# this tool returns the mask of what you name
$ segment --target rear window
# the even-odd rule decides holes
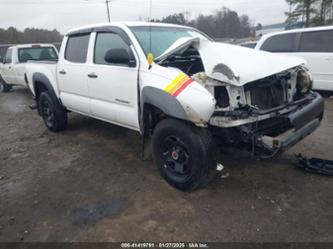
[[[329,31],[324,31],[308,32],[302,33],[300,44],[299,52],[317,52],[322,53],[329,52],[333,52],[333,30],[327,30]]]
[[[45,61],[52,60],[57,60],[58,58],[58,56],[54,48],[52,47],[40,47],[36,48],[20,48],[18,51],[18,56],[19,62],[23,63],[28,61],[29,60],[47,60]]]
[[[261,50],[272,52],[294,52],[295,50],[296,37],[296,33],[291,33],[293,34],[286,34],[276,35],[271,37],[267,39],[261,47]]]
[[[68,38],[65,55],[65,59],[71,62],[78,63],[85,63],[87,58],[87,54],[89,42],[90,34],[86,34],[84,35],[76,36],[72,36]]]

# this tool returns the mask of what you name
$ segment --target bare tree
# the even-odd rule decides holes
[[[291,7],[290,11],[286,13],[287,17],[287,23],[288,23],[299,20],[301,18],[304,23],[305,23],[305,27],[309,27],[310,25],[312,15],[316,13],[317,12],[316,8],[314,8],[315,3],[319,2],[317,1],[319,0],[286,0],[287,2]]]
[[[300,21],[304,22],[305,27],[321,25],[325,25],[332,24],[333,20],[333,0],[286,0],[290,7],[289,12],[286,12],[287,18],[287,24],[295,23]]]
[[[240,38],[247,37],[251,36],[253,31],[255,31],[255,28],[251,26],[250,19],[247,15],[238,16],[238,13],[227,8],[223,8],[214,11],[211,15],[206,15],[200,14],[197,18],[190,20],[190,16],[186,13],[179,13],[170,15],[159,20],[152,20],[158,22],[162,22],[178,24],[186,25],[194,27],[204,32],[212,37],[217,38]]]

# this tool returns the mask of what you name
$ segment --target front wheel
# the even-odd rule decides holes
[[[41,115],[44,121],[44,122],[48,129],[54,132],[58,132],[64,130],[67,126],[67,114],[66,110],[62,107],[56,97],[51,94],[48,92],[42,92],[38,99],[38,108]]]
[[[188,192],[193,191],[206,184],[211,180],[216,173],[216,151],[213,139],[208,130],[174,119],[165,119],[158,124],[155,129],[152,138],[152,150],[154,162],[163,178],[172,186],[180,190]]]

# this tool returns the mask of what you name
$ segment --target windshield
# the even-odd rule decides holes
[[[58,58],[58,56],[54,48],[52,47],[35,47],[37,48],[32,47],[30,48],[20,48],[18,52],[19,62],[23,63],[28,61],[29,60],[33,60],[40,61],[45,60],[43,61],[53,60],[57,60]]]
[[[146,55],[150,52],[152,52],[155,58],[159,57],[161,55],[174,43],[179,39],[185,37],[199,37],[203,39],[208,40],[209,38],[201,33],[193,29],[182,28],[174,27],[158,27],[141,26],[137,27],[131,27],[131,29],[140,44]],[[151,45],[149,44],[151,40]]]

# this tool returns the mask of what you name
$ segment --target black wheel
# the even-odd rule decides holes
[[[42,92],[39,97],[38,100],[38,105],[39,111],[44,121],[44,122],[48,129],[54,132],[58,132],[63,130],[66,129],[67,125],[67,114],[66,110],[62,107],[56,97],[51,94],[48,92]]]
[[[216,173],[216,151],[212,136],[211,135],[208,130],[199,128],[181,121],[173,119],[165,119],[158,124],[155,129],[152,138],[152,152],[154,161],[157,166],[162,177],[165,178],[168,183],[179,190],[190,192],[206,184],[213,178]]]
[[[11,86],[5,83],[1,78],[0,76],[0,92],[6,93],[7,92],[11,89]]]

